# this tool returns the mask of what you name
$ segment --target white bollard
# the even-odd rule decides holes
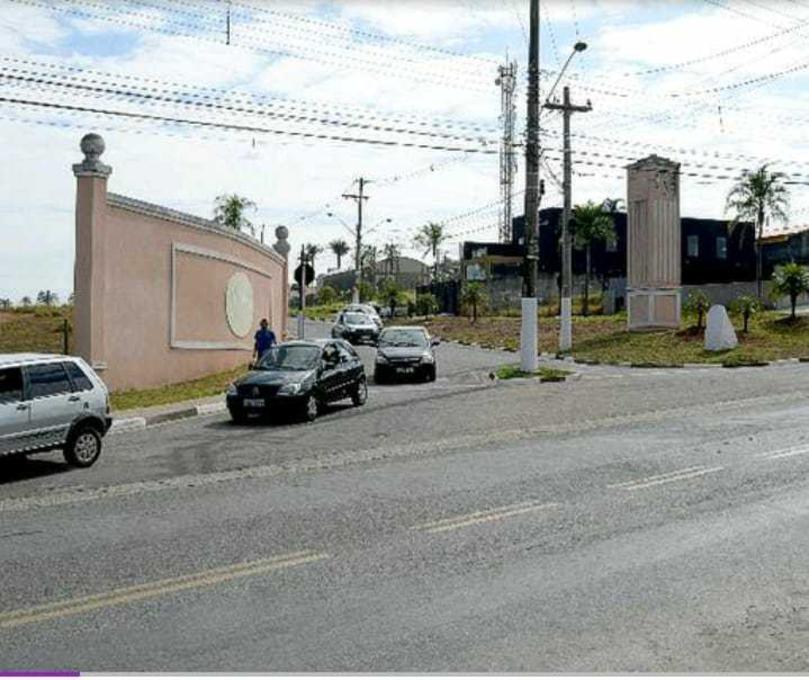
[[[520,352],[521,360],[520,367],[523,372],[535,372],[538,367],[538,341],[537,318],[537,302],[536,298],[529,298],[523,297],[521,300],[521,319]]]
[[[560,335],[559,336],[559,351],[564,352],[572,350],[572,301],[570,297],[561,299]]]

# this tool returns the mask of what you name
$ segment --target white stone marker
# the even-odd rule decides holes
[[[707,317],[704,345],[705,350],[710,351],[719,351],[732,349],[739,345],[735,331],[724,306],[720,305],[713,305],[709,310]]]

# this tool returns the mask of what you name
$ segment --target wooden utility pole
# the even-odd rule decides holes
[[[585,113],[590,111],[592,107],[589,101],[584,106],[571,104],[569,87],[565,86],[563,90],[563,104],[547,102],[543,107],[552,110],[560,110],[563,114],[563,160],[564,166],[563,179],[564,201],[562,221],[561,311],[559,349],[563,352],[569,351],[572,347],[572,235],[569,226],[571,212],[572,194],[572,166],[570,136],[570,118],[573,112]]]
[[[539,187],[539,167],[540,163],[539,140],[539,0],[531,0],[530,7],[529,59],[528,70],[526,159],[526,173],[524,223],[525,225],[524,240],[526,252],[525,259],[525,275],[524,292],[526,298],[537,298],[538,230],[538,216],[540,198]]]
[[[362,241],[363,211],[363,201],[367,201],[370,197],[364,194],[364,187],[370,181],[360,176],[358,180],[359,189],[357,194],[342,194],[342,198],[356,200],[358,212],[357,224],[355,232],[355,256],[356,284],[358,288],[362,282],[362,253],[361,255]]]

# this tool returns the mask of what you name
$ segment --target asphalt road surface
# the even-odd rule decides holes
[[[593,370],[566,384],[465,385],[373,408],[341,410],[312,425],[233,427],[211,416],[109,437],[103,459],[89,471],[61,471],[55,459],[0,466],[0,567],[4,579],[0,609],[0,668],[56,668],[88,671],[171,671],[806,672],[809,667],[809,369],[798,364],[764,369],[639,371]]]

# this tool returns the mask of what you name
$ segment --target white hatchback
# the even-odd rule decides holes
[[[111,426],[110,408],[108,390],[96,373],[81,358],[46,354],[0,354],[0,456],[15,454],[30,454],[62,448],[67,463],[80,467],[88,467],[96,461],[101,451],[101,440]]]

